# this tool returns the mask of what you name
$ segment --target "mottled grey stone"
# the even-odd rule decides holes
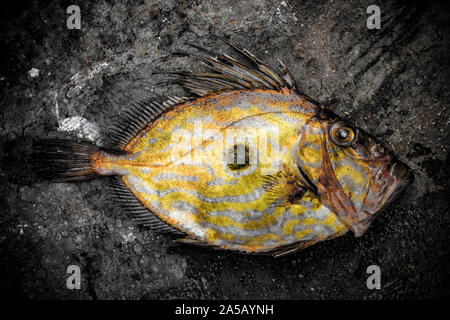
[[[36,298],[84,299],[237,298],[306,299],[339,298],[375,299],[424,298],[449,296],[449,228],[450,224],[448,192],[449,160],[449,39],[450,35],[448,7],[434,3],[390,2],[380,5],[382,17],[381,30],[368,30],[366,9],[371,1],[246,1],[186,1],[162,0],[137,2],[115,1],[110,2],[80,1],[82,30],[67,30],[66,9],[60,2],[21,2],[11,9],[2,9],[1,29],[0,110],[0,229],[0,291],[2,295]],[[290,68],[301,91],[330,106],[338,113],[389,144],[414,171],[415,183],[375,221],[363,237],[357,239],[351,234],[312,247],[302,252],[275,260],[269,257],[243,255],[173,244],[169,236],[159,235],[138,226],[112,203],[102,179],[78,184],[55,184],[39,180],[32,171],[30,160],[32,140],[47,137],[98,139],[103,145],[102,133],[123,103],[144,93],[184,95],[180,87],[160,83],[168,78],[151,72],[176,68],[198,70],[202,67],[192,59],[172,55],[190,42],[230,53],[230,49],[213,38],[217,34],[249,49],[271,65],[277,66],[279,58]],[[369,291],[366,286],[366,268],[372,264],[380,265],[382,273],[382,290]],[[67,290],[66,285],[66,267],[73,264],[80,266],[82,274],[81,290]],[[79,127],[76,117],[85,118]]]

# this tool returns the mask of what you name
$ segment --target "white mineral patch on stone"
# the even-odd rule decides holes
[[[128,242],[133,241],[137,238],[136,237],[131,231],[127,232],[119,232],[121,236],[125,243]]]
[[[72,98],[78,95],[83,92],[83,90],[90,82],[92,80],[98,75],[103,73],[109,65],[108,61],[95,64],[90,68],[82,72],[79,72],[73,75],[70,80],[74,85],[70,87],[66,94],[68,98]]]
[[[61,119],[59,110],[58,97],[58,92],[53,92],[55,103],[54,114],[58,122],[59,126],[57,130],[61,132],[68,132],[75,133],[79,137],[90,141],[95,142],[100,140],[100,130],[97,124],[89,121],[81,116],[75,116]]]
[[[58,131],[67,132],[75,132],[78,137],[92,141],[97,141],[100,137],[100,131],[97,125],[80,116],[76,116],[67,118],[58,121],[59,123]]]
[[[36,68],[32,68],[32,69],[28,71],[28,72],[30,76],[30,77],[34,78],[39,76],[39,74],[40,70]]]

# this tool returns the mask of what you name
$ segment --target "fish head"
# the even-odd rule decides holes
[[[363,235],[377,215],[380,212],[400,194],[412,180],[412,175],[408,167],[398,159],[390,149],[363,130],[355,127],[343,120],[327,109],[321,108],[316,115],[309,120],[302,130],[295,156],[300,177],[320,198],[323,204],[336,213],[340,221],[357,236]]]

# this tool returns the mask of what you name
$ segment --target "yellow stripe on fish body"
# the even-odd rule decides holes
[[[266,251],[280,246],[318,238],[322,239],[346,231],[335,215],[322,205],[316,196],[308,192],[297,202],[278,207],[271,205],[274,200],[264,188],[264,176],[275,173],[284,166],[296,170],[290,155],[299,139],[298,131],[313,112],[305,100],[287,90],[275,91],[267,90],[225,92],[208,96],[176,106],[152,123],[125,148],[130,155],[105,158],[97,164],[106,170],[120,171],[125,184],[141,202],[161,219],[198,240],[224,248],[242,250],[247,252]],[[238,148],[243,148],[244,163],[235,163]]]

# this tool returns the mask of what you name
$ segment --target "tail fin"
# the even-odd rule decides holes
[[[101,149],[93,144],[84,142],[78,142],[67,140],[50,139],[36,141],[33,146],[33,158],[36,172],[43,178],[57,182],[74,182],[90,180],[97,177],[93,167],[91,157],[95,153]]]

